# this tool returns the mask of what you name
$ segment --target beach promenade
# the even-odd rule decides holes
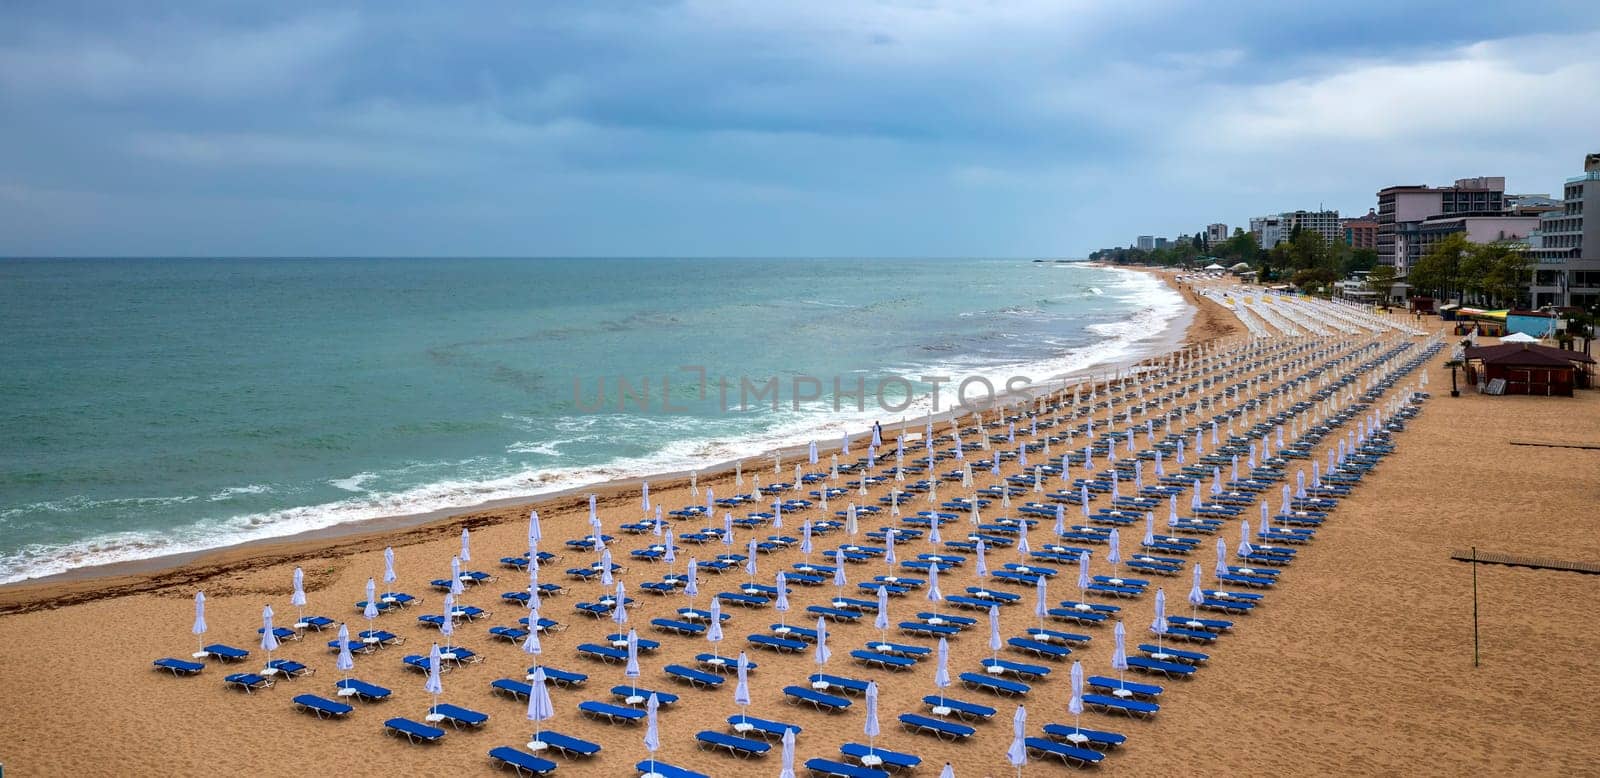
[[[1371,390],[1376,399],[1321,440],[1212,534],[1172,533],[1199,541],[1194,550],[1147,553],[1180,560],[1173,576],[1109,566],[1106,544],[1087,540],[1093,574],[1150,581],[1143,594],[1087,600],[1119,607],[1130,654],[1150,642],[1156,588],[1164,590],[1167,614],[1188,617],[1192,566],[1202,565],[1204,585],[1242,594],[1248,613],[1197,615],[1231,622],[1212,641],[1172,644],[1209,655],[1188,680],[1129,673],[1127,680],[1161,685],[1160,712],[1146,720],[1086,711],[1081,726],[1126,735],[1095,769],[1106,775],[1237,774],[1596,774],[1600,730],[1587,709],[1600,691],[1600,638],[1589,628],[1600,577],[1484,564],[1477,568],[1480,666],[1473,667],[1472,566],[1449,558],[1459,548],[1599,562],[1600,451],[1511,445],[1512,440],[1600,442],[1600,393],[1570,399],[1448,396],[1447,347],[1384,389],[1367,381],[1421,354],[1429,339],[1392,332],[1249,340],[1247,326],[1216,301],[1238,291],[1209,280],[1184,294],[1199,309],[1180,357],[1150,359],[1138,379],[1088,390],[1030,418],[959,425],[972,485],[953,480],[896,499],[902,518],[880,502],[925,475],[853,488],[861,472],[830,477],[828,443],[819,463],[746,459],[741,484],[728,472],[651,482],[650,500],[670,511],[704,504],[707,487],[723,498],[792,477],[796,466],[823,479],[782,496],[835,486],[847,491],[783,516],[783,525],[738,530],[733,545],[680,543],[674,570],[724,554],[744,554],[749,540],[791,536],[853,504],[882,506],[882,514],[857,517],[861,535],[816,534],[810,556],[792,544],[757,555],[756,584],[805,562],[824,566],[838,545],[884,546],[870,534],[929,509],[956,514],[940,528],[944,541],[1016,536],[1002,526],[975,530],[971,512],[941,506],[1014,481],[1021,493],[980,507],[980,524],[1032,517],[1031,550],[1056,542],[1053,516],[1019,512],[1026,502],[1052,502],[1030,486],[1034,469],[1107,442],[1107,430],[1132,431],[1137,450],[1213,437],[1282,425],[1289,441]],[[528,743],[527,704],[491,694],[494,679],[521,679],[534,663],[588,675],[582,688],[552,690],[555,717],[539,726],[603,745],[589,760],[556,758],[558,775],[629,775],[646,754],[643,727],[595,722],[576,708],[624,682],[622,666],[583,659],[576,647],[631,628],[661,647],[641,653],[639,685],[680,697],[661,711],[661,760],[711,776],[779,772],[778,750],[748,762],[696,748],[694,736],[737,713],[731,680],[715,691],[674,684],[661,669],[714,649],[703,639],[665,635],[649,625],[689,605],[683,593],[657,596],[640,590],[669,569],[631,556],[664,538],[618,530],[645,517],[637,485],[597,487],[597,514],[633,606],[624,626],[574,610],[610,589],[562,574],[594,563],[596,555],[563,545],[590,532],[583,495],[489,510],[392,533],[225,551],[180,568],[105,580],[0,588],[0,693],[7,701],[0,751],[8,775],[219,775],[283,766],[369,775],[490,774],[489,749]],[[1075,626],[1050,617],[1043,627],[1088,636],[1061,662],[1000,648],[998,658],[1050,668],[1021,698],[951,686],[948,696],[994,707],[996,716],[953,744],[899,728],[900,713],[929,714],[922,697],[937,693],[931,659],[900,673],[862,666],[849,653],[881,639],[869,611],[857,624],[828,623],[829,674],[878,681],[881,747],[922,757],[917,774],[933,777],[949,761],[959,776],[1014,775],[1006,756],[1015,705],[1027,705],[1029,737],[1047,723],[1070,724],[1068,670],[1075,659],[1089,676],[1112,676],[1112,622]],[[1214,582],[1218,538],[1233,565],[1261,565],[1235,557],[1244,520],[1257,532],[1260,500],[1280,514],[1279,486],[1293,486],[1376,413],[1388,418],[1419,388],[1431,392],[1383,456],[1276,570],[1277,584],[1247,590]],[[782,690],[818,671],[810,648],[791,655],[753,649],[745,640],[779,622],[815,629],[808,607],[837,599],[831,578],[817,586],[792,585],[790,612],[729,606],[719,655],[750,654],[750,715],[798,725],[797,759],[840,759],[841,744],[866,742],[862,698],[838,714],[785,703]],[[356,657],[351,675],[393,690],[393,697],[329,722],[295,711],[289,699],[302,692],[334,697],[334,630],[307,632],[273,652],[317,671],[249,695],[224,688],[223,676],[262,665],[256,630],[265,604],[291,624],[290,579],[303,569],[309,614],[392,632],[406,643]],[[423,676],[400,661],[442,638],[416,617],[439,612],[443,595],[428,582],[446,576],[468,527],[473,558],[461,565],[496,577],[466,589],[457,602],[491,611],[485,619],[457,623],[453,640],[486,658],[443,674],[441,700],[490,715],[481,730],[450,731],[438,745],[415,746],[382,732],[389,717],[423,718],[429,703]],[[565,628],[545,635],[537,658],[487,633],[529,614],[500,595],[526,590],[529,576],[498,561],[527,552],[528,509],[538,509],[548,561],[538,580],[566,587],[539,611]],[[990,655],[986,612],[929,601],[924,587],[890,599],[888,641],[931,649],[935,642],[897,628],[934,611],[978,620],[949,641],[950,676],[977,671]],[[999,608],[1001,636],[1011,639],[1038,628],[1033,588],[977,576],[975,553],[934,544],[924,533],[895,547],[900,561],[945,552],[963,560],[937,576],[946,597],[973,587],[1018,595],[1019,603]],[[1076,556],[1040,561],[1003,544],[985,545],[987,567],[1048,566],[1048,602],[1080,600]],[[355,606],[392,545],[399,581],[387,588],[425,598],[368,623]],[[154,658],[187,658],[203,641],[251,650],[237,667],[210,661],[198,677],[178,678],[151,669]],[[847,598],[876,599],[859,585],[881,575],[925,577],[875,558],[846,566]],[[700,579],[697,608],[751,580],[742,564]],[[1158,481],[1153,459],[1118,474],[1121,494]],[[1118,527],[1124,562],[1140,551],[1144,520]],[[1320,400],[1312,395],[1363,363],[1382,364]],[[723,525],[717,517],[666,521],[676,536]],[[923,426],[910,425],[905,465],[924,461]],[[197,590],[208,598],[206,635],[189,634]],[[991,456],[1032,444],[1027,467],[1010,459],[992,476]],[[1074,461],[1068,478],[1097,477],[1114,465],[1097,451],[1094,470]],[[1065,524],[1111,528],[1062,500]],[[1034,756],[1024,775],[1068,773],[1074,769]],[[894,467],[894,425],[871,474]],[[1157,534],[1167,535],[1168,500],[1151,508]],[[1042,492],[1081,492],[1047,474]],[[963,469],[961,460],[937,461],[932,477]],[[866,454],[859,434],[842,464]],[[1111,506],[1111,494],[1095,494],[1090,511]],[[769,506],[756,503],[728,510],[738,517]],[[1177,511],[1191,517],[1188,483]]]

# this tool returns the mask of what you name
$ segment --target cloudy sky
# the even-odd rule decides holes
[[[1240,3],[1214,0],[774,1],[416,3],[382,1],[330,10],[323,3],[8,1],[0,5],[0,255],[449,255],[1076,256],[1144,234],[1191,232],[1214,220],[1240,225],[1250,214],[1321,205],[1364,214],[1379,186],[1505,174],[1512,191],[1554,192],[1600,144],[1600,13],[1592,0],[1547,0],[1511,9],[1499,2]]]

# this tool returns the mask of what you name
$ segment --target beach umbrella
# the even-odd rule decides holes
[[[747,547],[747,558],[745,568],[747,573],[750,577],[751,584],[754,580],[754,577],[757,573],[757,544],[755,538],[752,537],[749,541]]]
[[[1036,599],[1035,614],[1039,619],[1040,629],[1044,629],[1044,621],[1048,612],[1048,596],[1047,592],[1048,582],[1047,576],[1039,575],[1036,581]]]
[[[376,589],[374,580],[369,578],[366,587],[366,604],[363,610],[363,617],[369,621],[378,618],[379,612],[376,601]]]
[[[623,585],[620,581],[617,584],[617,590],[613,610],[611,616],[611,620],[618,625],[624,625],[629,621],[622,589]]]
[[[1080,596],[1086,598],[1087,594],[1087,589],[1091,584],[1091,579],[1089,571],[1090,557],[1088,550],[1083,550],[1079,552],[1078,560],[1079,570],[1077,584],[1080,589]]]
[[[449,593],[457,595],[464,593],[464,587],[461,581],[460,562],[460,557],[452,557],[451,564],[451,572],[449,588]]]
[[[659,504],[655,508],[655,512],[653,524],[653,530],[655,535],[662,536],[664,526],[662,508]]]
[[[846,432],[842,434],[840,452],[843,455],[849,455],[850,434]]]
[[[988,613],[988,617],[990,630],[989,641],[989,646],[992,652],[992,658],[997,658],[997,654],[1002,644],[999,622],[999,610],[997,605],[990,605]]]
[[[597,513],[597,495],[591,493],[587,497],[589,520],[590,525],[597,525],[599,520]]]
[[[858,532],[858,513],[854,503],[848,503],[846,513],[846,531],[848,536],[855,536]],[[891,491],[891,499],[897,507],[897,491]]]
[[[1146,531],[1142,542],[1147,545],[1155,543],[1154,528],[1154,521],[1153,512],[1147,511],[1145,525]]]
[[[1202,566],[1197,562],[1193,567],[1192,586],[1188,596],[1188,599],[1192,607],[1191,618],[1197,618],[1197,608],[1204,603],[1205,599],[1201,584],[1202,576]]]
[[[1191,510],[1198,510],[1202,504],[1203,485],[1199,479],[1194,479],[1191,494]]]
[[[1119,530],[1113,527],[1109,534],[1109,546],[1106,559],[1112,568],[1112,575],[1114,579],[1117,574],[1116,569],[1121,560],[1120,547]]]
[[[535,752],[544,750],[549,746],[540,739],[540,723],[553,718],[555,713],[546,683],[546,675],[542,666],[537,666],[529,677],[531,688],[526,716],[535,723],[535,731],[532,740],[526,745],[529,750]]]
[[[1115,470],[1111,470],[1112,490],[1113,501],[1121,497],[1120,492],[1120,479],[1119,472]]]
[[[734,695],[736,705],[740,705],[741,715],[741,723],[744,723],[747,716],[747,709],[751,702],[750,692],[748,682],[748,660],[745,652],[741,651],[738,657],[736,666],[737,680]]]
[[[274,631],[272,606],[266,605],[263,610],[262,617],[263,625],[260,646],[266,653],[268,666],[271,662],[271,652],[280,646]]]
[[[1216,466],[1212,466],[1212,479],[1210,489],[1211,494],[1216,495],[1222,492],[1220,477],[1220,468]]]
[[[440,676],[441,653],[437,643],[433,643],[428,656],[428,671],[424,689],[433,697],[433,705],[429,710],[429,719],[436,715],[434,711],[438,704],[438,697],[442,692],[442,682]]]
[[[637,693],[637,680],[640,676],[640,668],[638,660],[638,638],[636,630],[630,629],[627,634],[626,640],[627,658],[624,674],[631,682],[631,687],[636,697]]]
[[[1215,570],[1215,574],[1220,578],[1228,569],[1227,560],[1227,549],[1225,540],[1221,538],[1217,538],[1216,545],[1216,550],[1217,562]]]
[[[733,517],[731,513],[726,513],[725,517],[722,537],[723,545],[732,547],[734,536]],[[776,509],[780,506],[775,500],[774,507]]]
[[[785,615],[789,610],[790,606],[787,593],[786,580],[786,575],[783,571],[779,571],[776,575],[776,586],[777,592],[776,601],[774,607],[776,611],[780,613],[780,626],[786,626]]]
[[[951,764],[952,763],[947,762],[941,772],[939,778],[955,778],[955,773]]]
[[[698,593],[698,567],[697,560],[692,556],[686,565],[685,584],[684,593],[689,596],[691,608],[693,606],[694,600]]]
[[[601,549],[598,563],[600,567],[601,577],[601,585],[607,587],[611,586],[615,581],[612,570],[613,566],[613,557],[609,548]]]
[[[203,636],[207,631],[207,626],[205,618],[205,597],[202,591],[197,591],[194,599],[195,607],[195,617],[191,631],[197,638],[197,647],[203,649],[204,640]],[[191,656],[198,658],[209,656],[209,653],[203,650],[198,650]],[[369,592],[369,601],[371,596]]]
[[[385,566],[383,579],[386,584],[395,582],[397,578],[394,565],[394,552],[392,547],[386,547],[384,552]]]
[[[817,643],[814,653],[814,660],[818,667],[820,672],[831,657],[831,651],[827,645],[827,631],[826,620],[819,616],[817,622]]]
[[[1022,531],[1018,536],[1018,541],[1016,547],[1018,557],[1020,561],[1026,562],[1031,553],[1028,537],[1028,526],[1025,522],[1022,526]]]
[[[461,546],[460,559],[464,561],[471,561],[470,544],[470,529],[463,528],[461,535]]]
[[[1151,625],[1151,631],[1157,635],[1158,641],[1158,649],[1161,649],[1161,639],[1168,631],[1165,602],[1164,589],[1158,588],[1155,600],[1155,612],[1154,619]]]
[[[896,545],[895,540],[896,532],[894,528],[888,528],[885,532],[886,547],[884,559],[889,573],[893,575],[893,569],[897,562]]]
[[[1114,630],[1114,646],[1110,664],[1119,674],[1119,689],[1112,693],[1117,696],[1122,697],[1128,696],[1128,692],[1124,688],[1120,688],[1124,683],[1124,674],[1128,667],[1126,648],[1125,629],[1123,623],[1120,619],[1116,624]]]
[[[721,611],[720,600],[712,598],[710,609],[710,624],[707,631],[707,641],[712,645],[714,658],[718,656],[717,650],[718,646],[723,639],[723,632],[721,626]]]
[[[794,765],[795,755],[795,738],[794,729],[786,727],[782,739],[782,765],[779,778],[796,778]]]
[[[940,637],[938,646],[936,672],[934,681],[936,686],[940,691],[940,699],[941,707],[944,703],[944,689],[948,688],[951,684],[948,667],[949,659],[949,650],[946,638]]]
[[[542,531],[537,510],[529,512],[528,537],[531,556],[536,554],[538,542],[542,539]]]
[[[1026,712],[1024,706],[1018,704],[1013,720],[1014,739],[1007,751],[1007,757],[1010,762],[1017,770],[1017,776],[1021,775],[1022,767],[1027,763],[1026,734]]]
[[[539,636],[540,630],[539,624],[540,618],[538,607],[530,607],[528,618],[528,633],[521,645],[522,651],[535,657],[542,653],[542,647]]]
[[[802,524],[802,535],[800,549],[804,555],[807,563],[813,550],[812,537],[812,521],[808,519]]]
[[[707,487],[706,492],[706,513],[707,517],[714,517],[715,506],[714,491],[711,487]]]
[[[927,599],[932,602],[939,602],[943,600],[943,595],[939,587],[939,566],[936,561],[929,566],[929,575]]]
[[[666,532],[664,540],[664,552],[663,557],[669,566],[669,574],[673,569],[676,561],[675,542],[675,536],[673,531],[669,529]]]
[[[869,754],[875,751],[875,739],[880,732],[878,712],[879,690],[875,681],[869,681],[866,692],[866,714],[864,726],[864,733],[869,737]]]
[[[1086,518],[1090,517],[1090,496],[1087,482],[1080,485],[1080,502],[1082,515]]]
[[[1061,472],[1059,480],[1063,483],[1069,483],[1071,478],[1070,473],[1070,454],[1064,454],[1061,456],[1060,467]]]
[[[650,489],[648,480],[644,480],[641,485],[641,509],[646,512],[651,510],[650,496],[649,493]]]
[[[303,612],[304,606],[308,603],[303,586],[303,570],[297,566],[293,572],[293,590],[291,596],[291,604],[297,608],[297,621],[294,628],[302,630],[308,626],[304,621]]]
[[[808,451],[808,456],[809,464],[815,465],[818,461],[817,445],[814,440],[809,444]]]
[[[1081,715],[1083,711],[1084,678],[1083,669],[1080,661],[1074,660],[1070,674],[1070,684],[1071,694],[1067,710],[1074,716],[1074,733],[1068,739],[1077,745],[1086,741],[1088,737],[1081,735]]]
[[[886,643],[886,631],[889,625],[888,610],[888,599],[887,586],[878,586],[877,612],[875,619],[874,626],[880,630],[880,644]]]
[[[989,576],[989,570],[986,559],[986,544],[984,540],[980,538],[975,542],[976,558],[976,576],[982,578]]]
[[[996,450],[992,452],[991,467],[991,474],[997,476],[1001,475],[1000,456],[1000,452]]]
[[[1267,501],[1263,500],[1260,504],[1260,512],[1261,516],[1260,523],[1260,529],[1263,534],[1270,534],[1270,511]]]
[[[1240,524],[1240,541],[1237,547],[1237,553],[1241,559],[1249,556],[1253,553],[1253,549],[1249,540],[1249,534],[1250,530],[1248,520],[1243,520]]]
[[[883,445],[881,435],[881,426],[878,422],[874,422],[872,430],[871,447],[875,449],[880,447]]]
[[[943,542],[940,528],[941,522],[936,515],[931,522],[930,531],[928,538],[930,544],[934,547],[940,546]]]
[[[840,548],[835,550],[834,561],[834,585],[840,589],[840,596],[842,596],[842,590],[847,584],[845,568],[845,558],[843,549]]]
[[[354,666],[353,656],[349,647],[349,633],[347,625],[341,624],[337,637],[339,647],[339,651],[336,661],[336,668],[348,679],[348,673]]]
[[[455,605],[454,596],[447,592],[443,600],[443,618],[439,626],[439,631],[446,639],[447,648],[451,643],[450,639],[453,635],[454,630],[453,625]]]
[[[646,731],[643,742],[650,755],[649,760],[650,768],[645,778],[652,776],[661,777],[655,771],[655,755],[660,747],[660,739],[658,725],[659,698],[653,691],[646,702],[646,714],[647,720]]]

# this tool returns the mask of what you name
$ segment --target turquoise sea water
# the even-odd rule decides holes
[[[58,572],[77,566],[203,549],[371,518],[459,507],[625,476],[686,469],[816,438],[835,446],[842,432],[927,411],[926,397],[897,412],[877,408],[876,388],[886,376],[1026,376],[1038,380],[1134,354],[1184,309],[1181,300],[1152,279],[1124,271],[1011,260],[118,259],[114,260],[0,260],[0,551],[0,583]],[[857,378],[866,384],[868,408],[828,402],[835,376],[852,392]],[[759,389],[778,377],[781,407],[774,412],[769,395],[740,408],[741,377]],[[795,376],[816,376],[825,399],[793,408]],[[636,392],[648,380],[650,399],[617,410],[619,380]],[[905,385],[889,382],[886,400],[898,401]],[[671,410],[663,408],[663,376],[668,379]],[[590,411],[604,385],[606,406]],[[701,400],[701,369],[712,383]],[[724,402],[717,378],[731,381]]]

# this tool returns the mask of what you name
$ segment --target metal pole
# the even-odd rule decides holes
[[[1471,548],[1472,558],[1473,608],[1474,650],[1474,667],[1479,667],[1479,615],[1478,598],[1476,546]]]

